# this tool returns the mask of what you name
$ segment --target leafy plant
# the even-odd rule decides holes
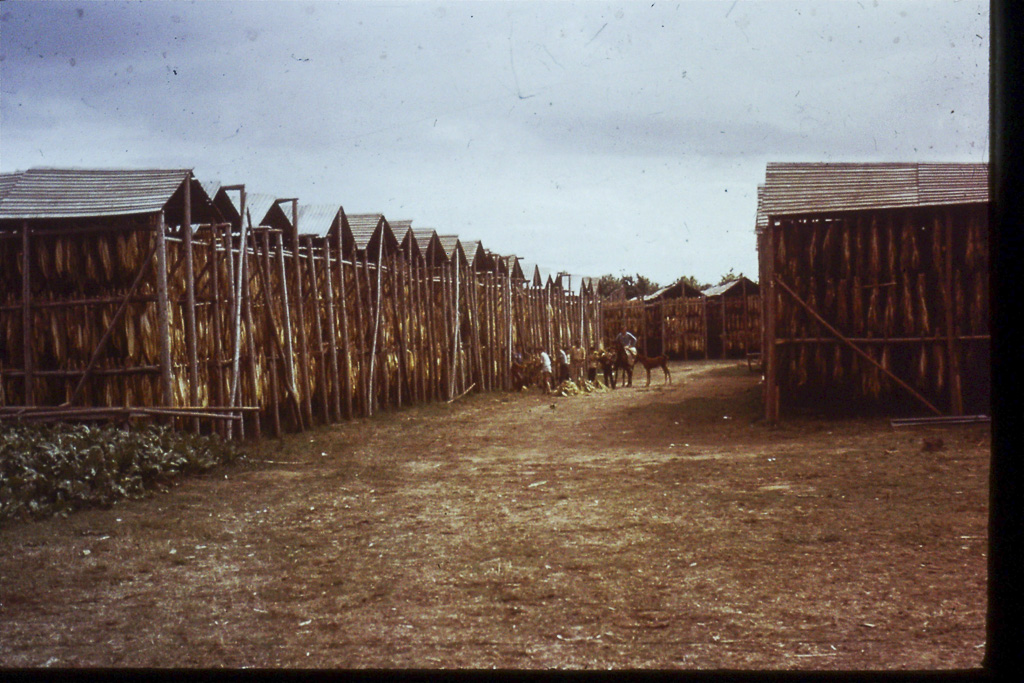
[[[0,426],[0,520],[38,518],[91,506],[107,506],[120,499],[137,498],[173,477],[201,472],[244,458],[236,446],[217,437],[178,433],[166,427],[152,425],[144,427],[123,429],[107,426],[59,424],[52,425],[18,424]]]

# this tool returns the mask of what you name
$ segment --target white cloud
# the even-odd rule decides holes
[[[3,2],[0,114],[4,171],[36,165],[195,167],[200,177],[246,183],[251,189],[407,218],[552,267],[585,273],[640,272],[666,284],[684,273],[714,281],[729,268],[754,276],[754,189],[768,160],[983,160],[987,159],[988,9],[983,2],[619,3],[512,3],[247,2],[53,3]]]

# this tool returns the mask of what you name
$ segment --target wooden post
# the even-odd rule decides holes
[[[746,280],[741,280],[741,292],[743,299],[742,315],[743,315],[743,351],[745,358],[749,351],[750,320],[749,309],[749,304],[747,296]]]
[[[422,347],[423,320],[420,308],[418,259],[410,260],[406,273],[409,299],[407,305],[407,323],[409,331],[409,340],[414,366],[414,370],[411,378],[414,403],[421,403],[425,401],[424,392],[423,375],[426,356],[423,352]]]
[[[325,347],[324,332],[321,317],[322,308],[320,290],[317,282],[315,257],[313,251],[312,236],[307,236],[305,241],[307,252],[307,266],[309,285],[307,301],[312,304],[312,310],[316,340],[316,347],[313,355],[316,359],[318,377],[320,385],[320,398],[322,409],[322,416],[325,424],[331,422],[329,393],[328,395],[327,362]]]
[[[365,347],[366,328],[364,324],[363,310],[364,306],[362,292],[364,279],[367,284],[367,303],[369,299],[367,265],[366,266],[365,254],[360,265],[359,257],[353,257],[353,268],[355,301],[354,305],[356,322],[356,333],[358,368],[358,386],[362,415],[369,415],[367,407],[369,400],[367,377],[368,378]],[[362,274],[359,272],[362,264]],[[370,311],[366,310],[367,317]]]
[[[305,306],[305,298],[302,284],[300,248],[298,233],[298,207],[297,200],[292,199],[292,219],[290,229],[290,240],[293,250],[292,258],[295,299],[296,323],[298,330],[299,349],[300,353],[299,370],[299,376],[302,394],[302,407],[305,421],[309,426],[313,424],[312,410],[311,383],[309,375],[309,352],[304,310]]]
[[[269,238],[266,230],[261,230],[259,234],[259,243],[262,248],[262,253],[258,254],[257,263],[257,272],[261,279],[261,289],[264,294],[265,321],[264,326],[264,339],[270,338],[275,346],[279,346],[276,331],[272,323],[271,300],[269,290],[270,275]],[[280,384],[277,365],[279,360],[283,360],[281,352],[273,353],[269,348],[265,350],[268,360],[270,379],[271,407],[271,425],[272,433],[275,438],[280,437],[281,433],[280,408]]]
[[[488,354],[484,353],[482,348],[484,336],[487,332],[486,324],[489,314],[486,274],[480,275],[469,270],[466,277],[466,316],[470,324],[470,340],[471,348],[467,350],[467,359],[476,372],[476,382],[482,391],[487,391],[489,387],[488,369],[486,366]],[[479,291],[483,286],[483,293]]]
[[[707,311],[707,298],[706,296],[702,299],[701,324],[703,326],[704,356],[705,361],[709,358],[710,336],[709,318]]]
[[[278,272],[281,289],[281,296],[284,327],[285,353],[287,357],[285,366],[287,379],[292,391],[298,394],[298,388],[296,380],[295,361],[289,294],[289,290],[284,250],[284,240],[281,232],[275,233],[277,250]],[[301,408],[301,396],[296,394],[295,398],[300,407],[296,412],[297,426],[300,431],[305,429],[305,422]]]
[[[443,355],[442,373],[444,378],[444,389],[443,398],[447,400],[454,396],[454,363],[452,351],[454,340],[452,339],[451,286],[452,277],[450,263],[441,269],[439,285],[442,303],[442,313],[439,328],[440,335],[438,349]]]
[[[326,284],[327,300],[327,332],[329,344],[330,389],[331,419],[336,422],[341,420],[341,407],[339,387],[340,376],[338,359],[336,317],[336,312],[331,264],[331,252],[329,240],[325,240],[322,248],[323,264],[323,275]]]
[[[407,344],[406,335],[408,328],[406,321],[405,308],[403,304],[408,300],[403,291],[399,291],[403,285],[404,268],[398,258],[393,255],[388,259],[391,272],[391,279],[390,296],[393,312],[393,330],[396,337],[396,342],[398,357],[398,380],[396,384],[396,405],[401,407],[404,399],[408,400],[411,394],[406,356]]]
[[[230,394],[230,404],[232,408],[239,407],[241,345],[242,341],[243,285],[246,272],[247,258],[246,242],[247,238],[246,224],[243,220],[240,235],[239,250],[239,263],[237,271],[237,280],[234,286],[234,339],[232,363],[232,378]],[[245,420],[241,419],[237,421],[240,438],[245,438]]]
[[[460,312],[459,308],[460,299],[459,295],[460,263],[456,257],[454,266],[452,324],[452,331],[451,346],[452,350],[451,365],[451,372],[452,380],[450,384],[449,400],[454,398],[456,390],[455,378],[459,367],[459,345],[461,334],[459,322],[460,322]]]
[[[765,294],[766,309],[763,313],[764,317],[766,348],[762,349],[765,372],[765,419],[771,425],[779,420],[779,398],[777,384],[776,305],[775,272],[776,250],[776,227],[770,216],[764,233],[766,250],[765,263],[765,282],[762,282],[762,290]]]
[[[156,257],[156,279],[158,330],[159,340],[161,400],[164,407],[173,407],[173,370],[171,360],[170,335],[168,313],[167,266],[165,224],[164,214],[162,210],[158,215],[157,227],[155,237],[157,246]]]
[[[284,360],[285,353],[278,335],[278,328],[274,319],[272,302],[270,290],[270,264],[269,247],[270,243],[266,233],[263,234],[264,244],[267,251],[263,273],[263,289],[267,323],[270,328],[270,336],[278,358]],[[287,383],[286,387],[290,400],[289,405],[291,406],[296,425],[300,430],[302,424],[301,409],[294,382],[294,373],[288,373],[289,365],[284,365]],[[287,309],[282,305],[282,317],[287,324]],[[282,287],[282,293],[287,289]]]
[[[254,331],[252,312],[251,292],[252,268],[248,268],[243,284],[245,332],[247,341],[247,364],[251,394],[251,406],[260,407],[259,396],[260,382],[259,384],[256,371],[257,361],[255,348]],[[256,439],[260,439],[262,434],[260,410],[252,411],[253,434]],[[244,250],[246,262],[248,262],[248,252],[249,248],[247,242],[242,241],[240,248]],[[251,231],[251,220],[250,222],[250,238],[255,246],[255,238]],[[239,422],[244,422],[244,412],[241,416],[243,419]],[[243,406],[246,401],[239,401]]]
[[[378,257],[376,264],[377,272],[377,281],[376,286],[374,322],[373,336],[370,359],[369,378],[368,382],[370,399],[368,402],[369,412],[371,416],[374,402],[374,386],[376,359],[381,312],[382,261],[383,233],[379,242]]]
[[[337,252],[339,280],[339,293],[344,361],[344,382],[343,386],[345,399],[345,419],[351,419],[353,415],[351,340],[349,326],[344,259],[342,248],[341,232],[339,228],[337,236]]]
[[[220,272],[221,268],[217,250],[217,243],[219,239],[217,232],[217,226],[211,226],[209,261],[211,268],[211,307],[213,338],[208,345],[208,352],[207,365],[209,374],[215,383],[215,389],[213,398],[217,403],[217,407],[224,407],[224,390],[223,367],[221,363],[221,349],[223,345],[219,343],[223,338],[221,300]],[[218,421],[216,428],[222,437],[226,437],[229,429],[229,421]]]
[[[950,399],[951,415],[963,415],[963,407],[959,355],[955,333],[955,306],[953,294],[953,226],[952,217],[947,210],[945,220],[944,270],[943,295],[945,313],[946,341],[948,360],[947,365]],[[939,218],[935,219],[935,230],[939,230]]]
[[[186,178],[184,184],[183,227],[183,235],[185,255],[186,312],[185,327],[188,362],[189,384],[189,401],[190,407],[198,407],[198,360],[196,326],[195,297],[195,281],[193,255],[193,238],[191,226],[191,172]],[[199,419],[195,417],[192,421],[192,431],[198,435],[200,428]]]
[[[22,242],[22,311],[23,345],[24,387],[25,406],[35,406],[34,375],[33,331],[31,280],[30,272],[31,268],[30,251],[31,244],[28,221],[23,219],[21,232]]]
[[[226,325],[228,334],[233,336],[234,332],[231,315],[234,309],[235,293],[235,271],[233,243],[233,226],[227,225],[223,237],[223,245],[227,268],[227,282],[222,284],[226,286],[227,296],[225,302],[225,309],[220,312],[224,319],[221,325]],[[223,406],[230,402],[230,381],[225,359],[217,358],[224,375],[224,401]],[[233,422],[228,422],[224,424],[230,435],[234,428]],[[235,342],[234,337],[229,337],[232,349]],[[244,208],[244,194],[241,201]],[[238,229],[241,230],[241,222]]]
[[[430,361],[430,389],[433,400],[440,401],[442,396],[442,387],[444,355],[441,349],[443,345],[443,334],[437,326],[438,311],[444,312],[443,300],[439,303],[437,299],[438,286],[434,284],[435,273],[440,280],[443,272],[442,268],[433,265],[427,268],[424,285],[426,292],[425,304],[428,323],[427,333],[428,349],[428,357]]]

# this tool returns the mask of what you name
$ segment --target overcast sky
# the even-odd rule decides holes
[[[664,285],[686,274],[714,284],[729,268],[757,279],[754,231],[756,188],[768,161],[988,161],[989,4],[969,1],[916,2],[454,2],[22,2],[0,2],[0,170],[11,171],[37,167],[193,168],[199,179],[246,184],[249,191],[343,206],[348,214],[374,212],[482,242],[488,249],[577,274],[640,273]]]

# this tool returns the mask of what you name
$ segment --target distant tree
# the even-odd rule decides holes
[[[644,276],[637,273],[635,281],[635,288],[636,292],[635,296],[645,296],[654,292],[660,289],[660,285]]]
[[[737,280],[745,276],[743,273],[735,274],[731,266],[727,274],[723,274],[718,283],[718,286],[725,284],[732,281]]]
[[[649,294],[660,288],[659,284],[638,273],[634,276],[629,275],[614,276],[609,274],[601,276],[598,281],[598,293],[602,296],[609,296],[620,289],[624,291],[625,298],[629,299]]]
[[[597,292],[599,296],[606,297],[618,290],[622,285],[621,278],[610,274],[600,276],[598,283]]]
[[[710,285],[702,282],[697,279],[693,276],[685,276],[679,279],[687,285],[691,286],[699,291],[705,289]]]

